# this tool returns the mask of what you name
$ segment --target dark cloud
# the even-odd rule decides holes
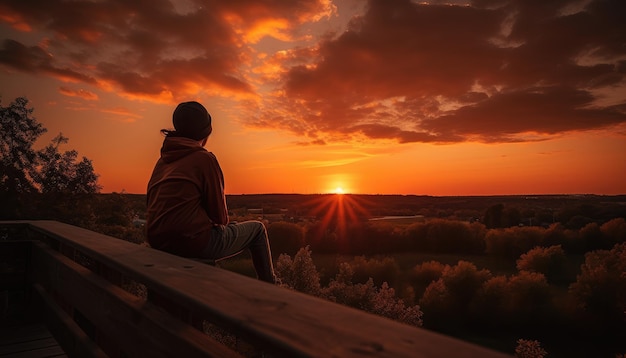
[[[1,60],[4,65],[26,72],[41,72],[44,62],[49,69],[74,68],[76,79],[97,78],[99,85],[128,94],[157,99],[165,92],[177,97],[201,89],[210,93],[233,95],[251,93],[252,89],[241,72],[241,66],[249,61],[250,51],[245,36],[249,31],[263,32],[262,26],[265,22],[278,20],[294,25],[325,10],[329,5],[322,0],[274,2],[249,0],[235,1],[172,1],[162,0],[125,1],[119,0],[95,1],[34,0],[26,2],[19,0],[7,0],[0,4],[0,9],[5,15],[2,20],[20,30],[30,30],[40,32],[47,36],[45,50],[38,46],[28,47],[11,40],[5,40]]]
[[[0,51],[0,63],[24,72],[39,73],[45,74],[65,80],[74,81],[79,81],[92,84],[96,81],[86,74],[80,73],[69,68],[62,68],[57,66],[52,55],[39,46],[34,46],[28,47],[21,43],[16,41],[7,39],[3,41]]]
[[[575,1],[563,0],[546,2],[518,0],[494,1],[475,1],[471,6],[429,5],[407,0],[370,0],[366,14],[352,20],[346,32],[320,43],[315,58],[302,58],[302,65],[290,67],[284,78],[284,96],[273,102],[274,108],[263,113],[275,116],[282,110],[281,121],[268,122],[299,133],[311,133],[318,137],[337,139],[362,136],[374,139],[395,139],[401,142],[509,141],[536,138],[536,134],[550,135],[562,132],[602,128],[626,122],[626,94],[617,90],[626,88],[623,60],[626,56],[626,2],[619,0]],[[612,92],[614,98],[600,102],[597,90]]]

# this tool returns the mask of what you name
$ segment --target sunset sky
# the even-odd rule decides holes
[[[3,107],[21,95],[28,98],[38,121],[48,129],[38,145],[43,146],[61,131],[69,140],[64,149],[73,149],[92,160],[104,192],[144,193],[163,138],[158,130],[171,127],[171,113],[179,101],[197,100],[205,105],[213,117],[214,131],[206,147],[220,159],[228,194],[255,193],[316,193],[337,192],[385,194],[468,195],[593,193],[598,194],[626,194],[626,0],[477,0],[473,1],[345,0],[310,0],[288,1],[263,0],[211,1],[189,0],[0,0],[0,96]]]

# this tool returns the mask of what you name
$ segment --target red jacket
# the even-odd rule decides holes
[[[161,157],[156,164],[147,188],[147,214],[146,233],[149,244],[154,248],[170,252],[181,256],[194,257],[205,248],[210,238],[210,232],[213,225],[228,225],[228,214],[224,191],[224,180],[222,171],[216,157],[201,146],[198,141],[182,137],[165,137],[161,151]]]

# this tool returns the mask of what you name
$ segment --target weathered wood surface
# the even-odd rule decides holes
[[[240,336],[257,347],[277,356],[332,357],[467,357],[502,357],[506,355],[426,330],[409,326],[310,296],[284,289],[230,272],[79,228],[57,222],[41,221],[30,223],[31,229],[56,240],[63,246],[70,246],[109,268],[146,285],[152,291],[189,310],[193,316],[201,317]],[[128,298],[129,304],[140,310],[140,303]],[[85,293],[74,292],[79,296]],[[100,309],[109,309],[107,305]]]
[[[67,356],[47,328],[41,324],[30,324],[26,325],[15,326],[8,328],[0,329],[0,356],[16,358],[21,357],[27,358],[48,357],[56,357],[61,358]]]
[[[206,357],[208,352],[220,357],[236,357],[236,354],[200,331],[174,318],[142,299],[127,292],[59,253],[40,244],[33,247],[33,270],[35,281],[58,292],[73,308],[77,310],[112,341],[116,343],[112,356],[149,357]]]

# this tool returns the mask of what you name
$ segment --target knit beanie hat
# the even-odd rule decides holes
[[[196,140],[200,140],[207,137],[212,131],[211,120],[211,116],[203,105],[194,101],[180,103],[173,112],[173,124],[177,135]]]

